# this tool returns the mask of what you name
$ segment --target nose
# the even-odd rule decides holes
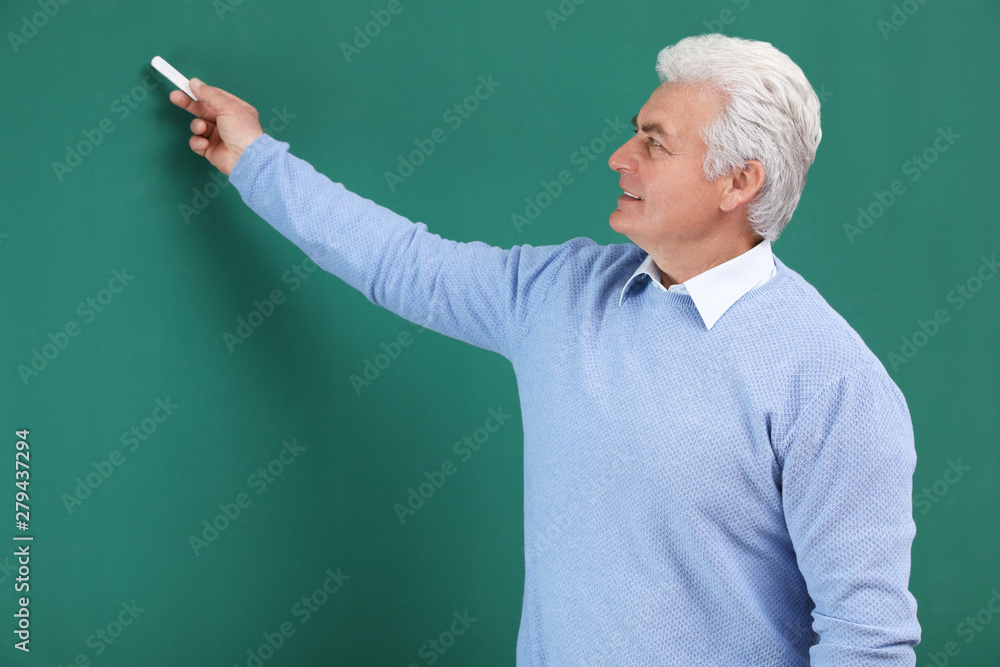
[[[610,168],[615,171],[623,172],[628,171],[632,172],[636,171],[637,165],[637,161],[632,153],[630,147],[635,136],[628,140],[610,155],[608,163]]]

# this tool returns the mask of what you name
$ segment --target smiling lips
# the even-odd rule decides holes
[[[634,194],[627,190],[623,189],[624,194],[618,198],[620,200],[635,201],[644,201],[644,199]]]

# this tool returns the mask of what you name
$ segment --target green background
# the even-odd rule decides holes
[[[1000,584],[998,405],[1000,280],[988,282],[960,309],[946,297],[1000,249],[995,212],[1000,9],[996,1],[909,2],[890,33],[894,3],[731,0],[688,2],[587,0],[553,24],[560,3],[401,0],[402,11],[348,61],[341,47],[388,2],[288,3],[69,1],[48,18],[37,1],[7,0],[0,7],[0,138],[5,158],[0,176],[0,278],[3,322],[0,354],[1,498],[12,538],[15,429],[31,429],[31,654],[13,650],[13,540],[0,550],[1,664],[69,665],[81,654],[94,665],[246,665],[247,653],[288,620],[297,630],[264,665],[430,665],[426,645],[464,611],[477,620],[434,663],[442,665],[513,665],[522,593],[522,433],[515,379],[509,362],[497,355],[419,328],[368,301],[333,275],[318,270],[296,285],[289,277],[305,256],[246,207],[233,187],[213,187],[213,168],[188,149],[190,115],[168,103],[169,83],[149,72],[158,53],[185,74],[224,88],[257,106],[264,125],[322,173],[448,238],[503,246],[557,244],[575,236],[624,243],[607,223],[620,190],[606,160],[626,135],[577,172],[570,156],[599,136],[607,118],[628,122],[658,83],[653,64],[658,50],[688,35],[712,31],[770,41],[800,64],[821,97],[824,136],[799,208],[773,251],[811,282],[881,358],[909,402],[917,440],[912,585],[923,630],[917,665],[940,664],[949,641],[959,650],[948,665],[1000,665],[1000,617],[963,634],[959,623],[981,611]],[[440,126],[448,139],[403,183],[391,190],[383,174]],[[576,178],[539,218],[518,231],[510,218],[565,168]],[[449,459],[458,470],[403,524],[393,508]],[[287,300],[232,351],[222,337],[276,288]],[[253,502],[197,555],[189,540],[243,491]],[[502,85],[453,131],[441,116],[491,74]],[[492,407],[514,416],[465,462],[451,446],[483,425]],[[413,338],[376,380],[356,391],[350,380],[404,331]],[[292,608],[339,568],[349,579],[303,624]],[[293,439],[306,449],[258,494],[248,479]],[[859,236],[845,231],[897,179],[906,190]],[[950,317],[903,365],[889,361],[939,308]],[[80,329],[36,376],[19,372],[70,321]],[[157,398],[179,406],[132,452],[120,437],[154,416]],[[905,163],[933,147],[939,128],[960,136],[913,182]],[[97,298],[121,269],[135,277],[89,322],[77,305]],[[117,450],[122,462],[79,504],[65,500]],[[109,645],[93,639],[132,601],[144,611]],[[68,173],[55,168],[88,134],[101,140]],[[185,219],[181,205],[203,207]],[[948,462],[967,468],[957,479]]]

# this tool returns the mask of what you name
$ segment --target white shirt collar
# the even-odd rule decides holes
[[[661,274],[652,257],[648,254],[623,287],[618,305],[622,305],[626,292],[638,276],[647,274],[660,290],[690,295],[706,326],[709,330],[736,301],[750,290],[762,284],[775,275],[777,271],[769,240],[763,239],[754,247],[742,254],[691,278],[685,283],[664,288],[661,281]]]

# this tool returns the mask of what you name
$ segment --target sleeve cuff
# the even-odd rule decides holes
[[[257,170],[260,162],[268,156],[279,150],[288,150],[289,144],[275,139],[266,133],[257,137],[243,152],[229,175],[229,180],[240,192]]]

